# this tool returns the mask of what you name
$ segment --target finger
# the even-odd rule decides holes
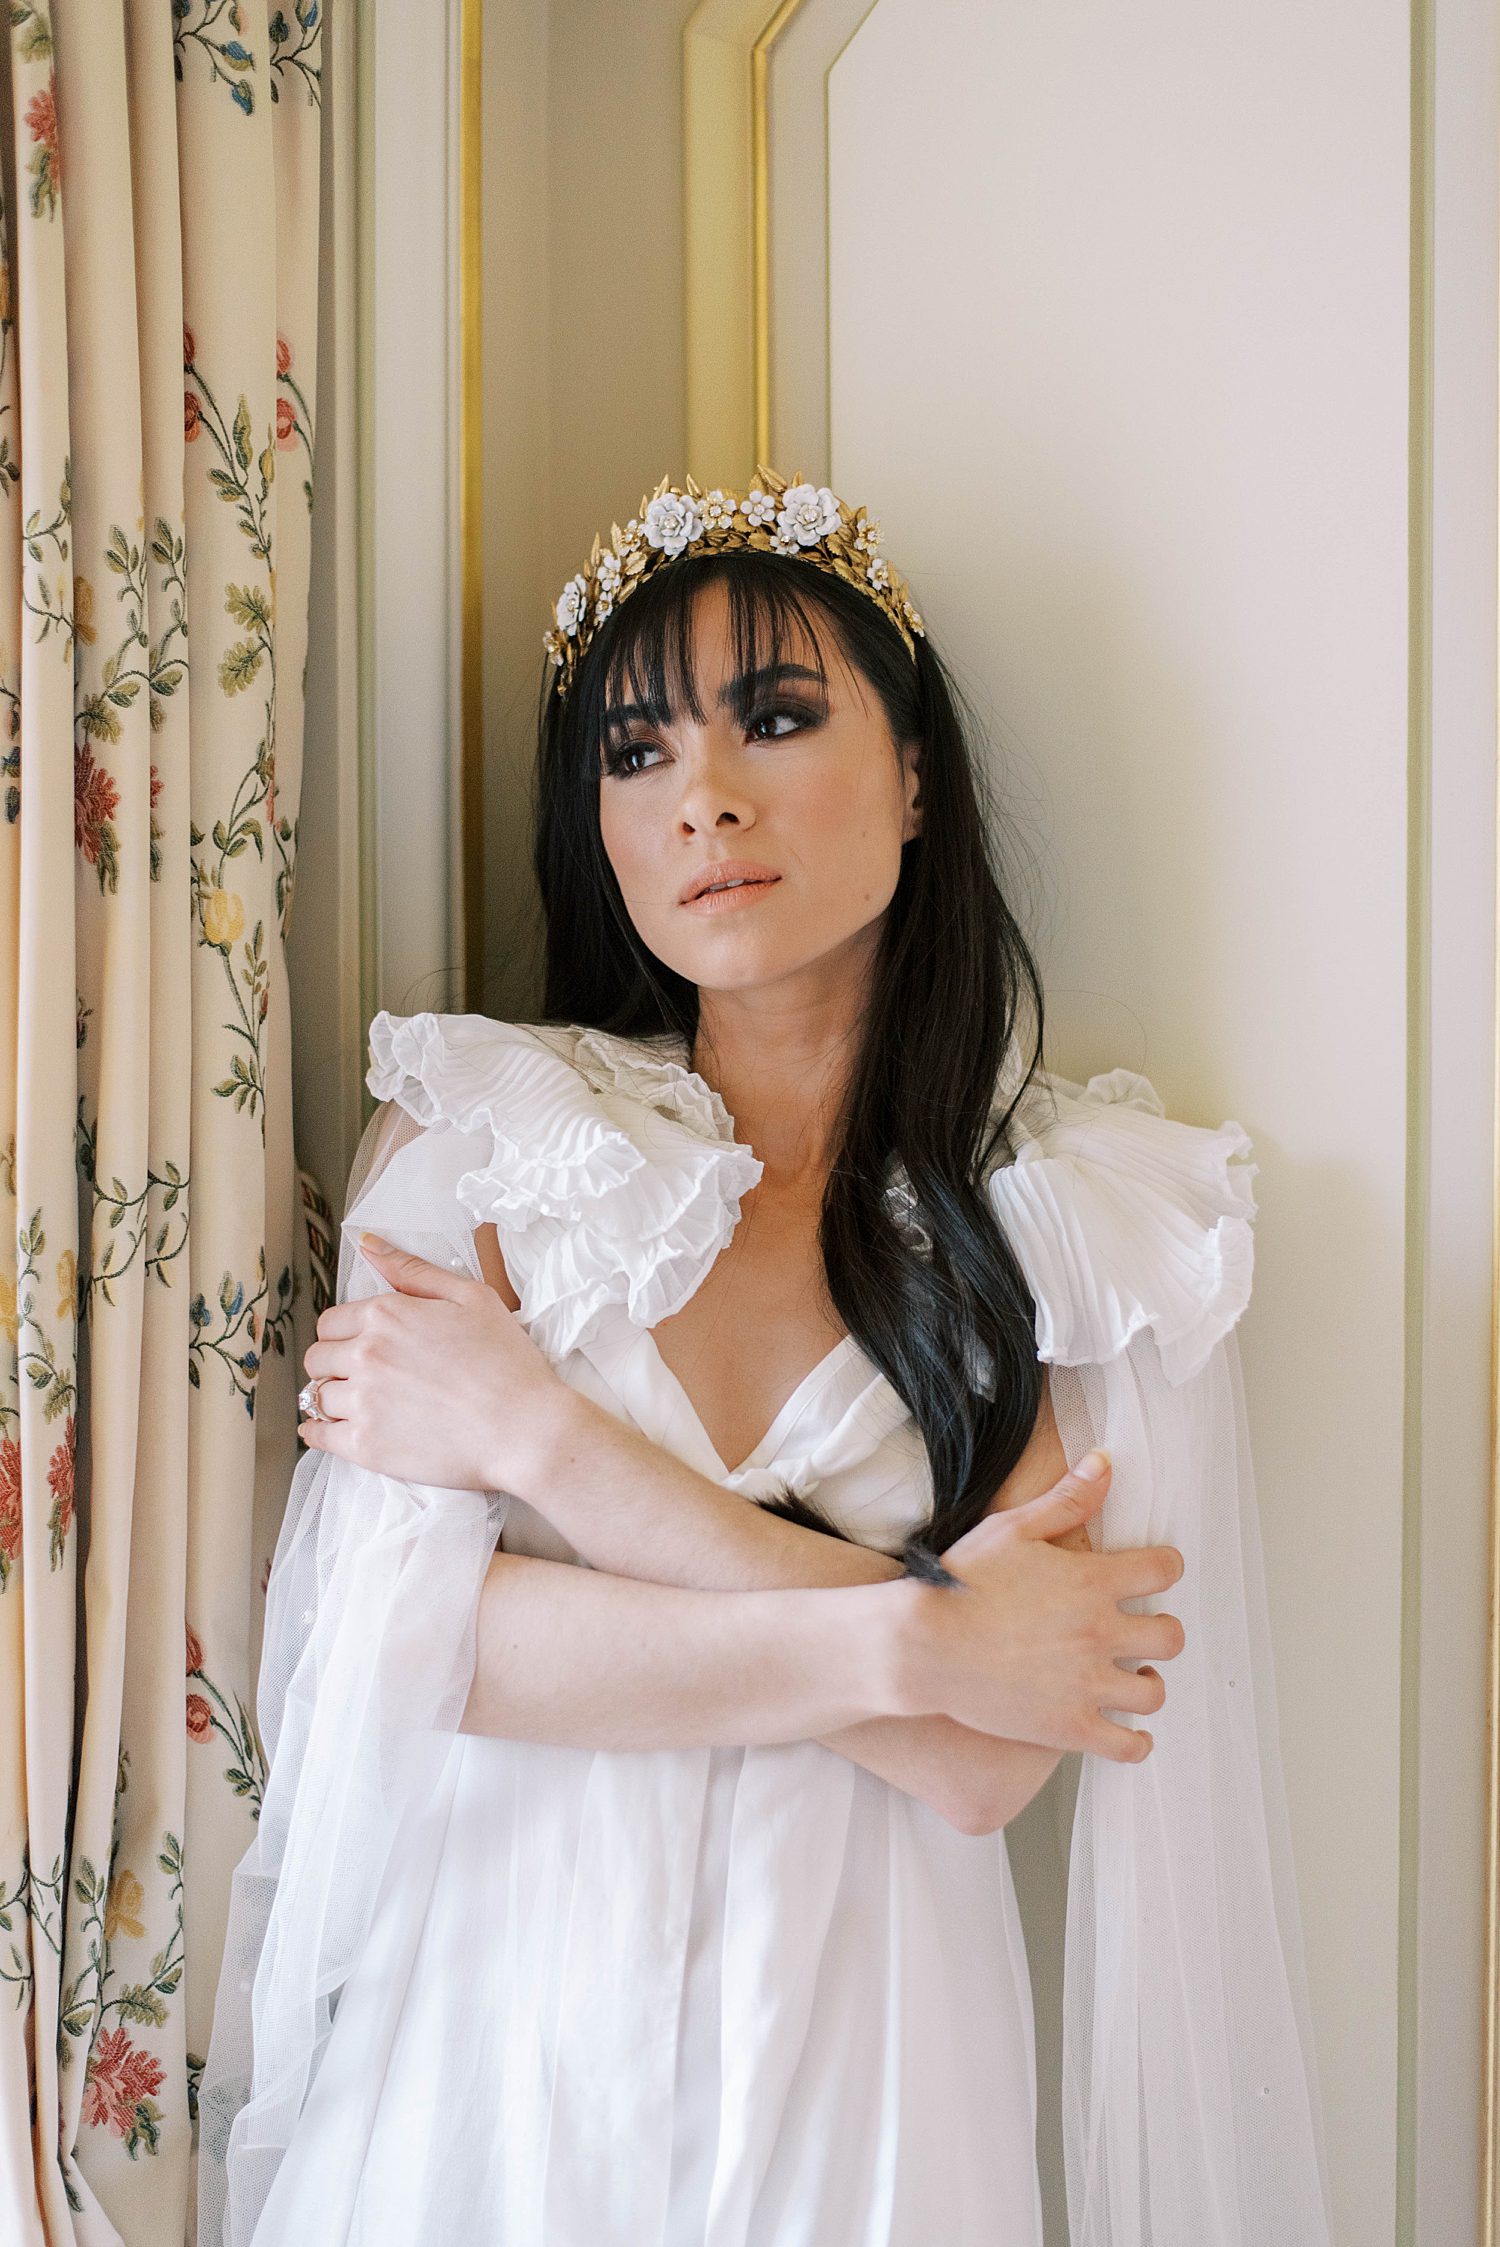
[[[405,1293],[428,1297],[460,1300],[477,1285],[467,1274],[444,1268],[396,1247],[370,1232],[357,1236],[356,1246],[378,1272],[395,1288]]]
[[[1147,1664],[1136,1670],[1126,1670],[1115,1666],[1112,1680],[1101,1690],[1100,1707],[1140,1714],[1153,1714],[1160,1710],[1166,1699],[1167,1688],[1159,1672]]]
[[[1098,1555],[1106,1570],[1104,1580],[1111,1596],[1116,1599],[1154,1594],[1169,1589],[1180,1580],[1185,1571],[1185,1559],[1179,1549],[1168,1544],[1107,1551]]]
[[[1004,1518],[1029,1535],[1046,1541],[1090,1518],[1099,1510],[1109,1485],[1111,1464],[1106,1453],[1095,1449],[1084,1456],[1052,1489],[1007,1511]]]
[[[340,1421],[349,1418],[349,1377],[317,1375],[321,1383],[316,1400],[319,1414],[330,1421]],[[314,1344],[307,1353],[309,1358],[319,1346]]]
[[[1154,1735],[1141,1729],[1113,1722],[1101,1715],[1087,1726],[1083,1743],[1083,1752],[1097,1754],[1115,1762],[1128,1763],[1144,1761],[1154,1747]]]
[[[303,1420],[298,1426],[298,1435],[307,1448],[339,1457],[350,1458],[356,1439],[350,1421],[321,1420]]]
[[[1184,1650],[1186,1634],[1180,1618],[1171,1614],[1121,1613],[1118,1630],[1112,1634],[1111,1655],[1117,1658],[1149,1657],[1157,1661],[1174,1659]]]
[[[316,1322],[316,1333],[321,1339],[336,1340],[350,1339],[361,1331],[368,1304],[373,1298],[330,1304],[320,1313]]]
[[[328,1379],[332,1377],[348,1378],[353,1370],[352,1339],[347,1341],[318,1340],[310,1344],[303,1357],[303,1364],[308,1378]]]

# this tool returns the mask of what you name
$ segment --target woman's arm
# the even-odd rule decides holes
[[[979,1523],[947,1549],[953,1587],[903,1581],[841,1588],[728,1594],[702,1593],[608,1576],[576,1565],[496,1552],[481,1591],[473,1680],[462,1729],[567,1745],[627,1749],[802,1740],[874,1719],[950,1717],[975,1730],[1135,1762],[1150,1751],[1151,1739],[1104,1717],[1103,1706],[1147,1712],[1162,1705],[1159,1674],[1121,1672],[1120,1659],[1181,1651],[1181,1626],[1173,1616],[1122,1612],[1120,1601],[1167,1588],[1181,1576],[1181,1555],[1171,1548],[1083,1555],[1057,1550],[1054,1541],[1085,1524],[1102,1503],[1109,1476],[1103,1460],[1097,1477],[1071,1471],[1055,1489]]]
[[[713,1483],[600,1407],[578,1397],[556,1420],[554,1442],[537,1468],[535,1504],[595,1569],[698,1590],[739,1592],[868,1584],[900,1577],[900,1563],[886,1554],[787,1522]],[[821,1743],[926,1803],[963,1832],[995,1832],[1029,1802],[1057,1766],[1059,1752],[976,1732],[943,1716],[891,1716],[816,1732]],[[1044,1385],[1042,1408],[1029,1446],[988,1510],[1005,1510],[1051,1489],[1068,1469]],[[1064,1540],[1088,1548],[1087,1531],[1081,1528]]]
[[[896,1607],[907,1587],[899,1585],[752,1592],[734,1596],[629,1580],[575,1565],[496,1551],[480,1599],[475,1675],[461,1730],[528,1740],[615,1750],[776,1743],[801,1739],[899,1705]]]
[[[1158,1547],[1115,1555],[1067,1553],[1051,1548],[1096,1509],[1071,1476],[1050,1495],[1017,1507],[1014,1537],[988,1518],[949,1551],[949,1564],[997,1571],[987,1592],[881,1581],[898,1573],[894,1559],[787,1522],[697,1474],[561,1382],[496,1290],[373,1242],[365,1249],[395,1290],[324,1311],[305,1365],[323,1385],[325,1415],[302,1426],[307,1444],[399,1478],[463,1489],[509,1489],[539,1508],[600,1574],[669,1575],[686,1582],[616,1588],[657,1592],[648,1612],[669,1643],[673,1626],[659,1596],[703,1575],[712,1594],[733,1591],[735,1604],[781,1587],[805,1601],[812,1585],[856,1590],[902,1600],[897,1612],[924,1617],[916,1640],[930,1680],[922,1695],[831,1720],[814,1710],[797,1737],[825,1737],[872,1719],[947,1719],[1001,1743],[967,1751],[997,1760],[996,1785],[955,1787],[951,1762],[932,1776],[933,1807],[978,1831],[1003,1821],[1034,1786],[1035,1755],[1018,1762],[1007,1742],[1137,1759],[1137,1734],[1103,1715],[1105,1708],[1146,1712],[1161,1706],[1160,1676],[1120,1670],[1119,1657],[1177,1651],[1175,1618],[1122,1616],[1117,1602],[1176,1580],[1181,1557]],[[660,1705],[638,1675],[594,1670],[595,1644],[571,1646],[586,1711],[591,1676],[609,1693],[613,1722],[628,1725],[633,1695],[649,1721]],[[886,1746],[868,1731],[848,1748],[873,1769]],[[928,1726],[916,1744],[959,1753],[951,1733]],[[571,1706],[572,1673],[563,1673],[562,1702]],[[600,1585],[562,1598],[590,1599]],[[896,1783],[913,1784],[909,1763]],[[559,1703],[554,1723],[571,1721]]]

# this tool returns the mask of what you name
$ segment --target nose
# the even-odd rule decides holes
[[[682,785],[676,814],[682,835],[711,833],[724,826],[738,829],[754,825],[755,809],[727,758],[707,744],[698,755],[684,761]]]

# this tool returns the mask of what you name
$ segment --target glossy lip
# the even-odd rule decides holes
[[[713,883],[738,880],[767,887],[774,885],[781,878],[777,871],[762,863],[746,860],[726,859],[706,863],[698,868],[679,894],[679,903],[684,906],[704,902],[704,894]],[[719,908],[734,899],[747,897],[746,890],[727,891],[709,901]]]

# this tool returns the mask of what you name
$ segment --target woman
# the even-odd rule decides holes
[[[369,1084],[381,1099],[351,1178],[339,1298],[307,1355],[306,1442],[270,1584],[260,1715],[273,1763],[258,1840],[239,1871],[202,2103],[203,2241],[587,2247],[1041,2247],[1031,1990],[1002,1829],[1072,1748],[1086,1753],[1070,1870],[1064,2112],[1074,2247],[1315,2247],[1328,2236],[1323,2161],[1275,1749],[1264,1604],[1231,1330],[1249,1294],[1252,1204],[1244,1134],[1170,1122],[1145,1079],[1120,1070],[1080,1087],[1040,1074],[1040,984],[996,880],[952,685],[865,511],[763,471],[748,495],[660,488],[563,591],[549,643],[538,772],[537,863],[548,928],[543,1021],[377,1016]],[[1190,1621],[1133,1608],[1176,1582]],[[1160,1716],[1162,1753],[1142,1734],[1106,1710]]]

